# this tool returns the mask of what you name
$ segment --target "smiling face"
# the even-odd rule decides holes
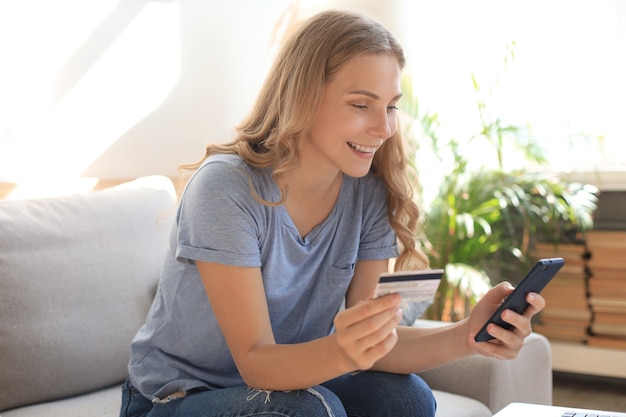
[[[361,177],[368,173],[375,153],[385,141],[397,131],[397,102],[401,96],[400,83],[400,70],[397,59],[391,55],[364,55],[353,58],[341,66],[325,86],[322,99],[307,136],[302,139],[300,151],[303,165],[312,166],[317,170],[338,170],[350,176]]]

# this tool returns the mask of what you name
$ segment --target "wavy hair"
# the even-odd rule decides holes
[[[281,199],[276,202],[260,201],[264,204],[278,205],[284,202],[288,190],[284,180],[285,175],[299,165],[298,139],[307,134],[322,97],[326,83],[334,76],[344,63],[357,56],[386,54],[396,57],[400,70],[406,65],[402,48],[390,32],[378,23],[364,16],[347,12],[331,10],[316,14],[294,30],[283,45],[251,111],[237,127],[235,140],[229,143],[207,145],[204,157],[198,163],[180,166],[185,170],[196,170],[210,155],[224,153],[238,155],[252,167],[273,167],[273,177],[281,191]],[[402,135],[398,129],[376,153],[372,163],[372,171],[374,175],[383,179],[386,185],[389,220],[398,238],[401,250],[393,268],[398,270],[427,268],[429,259],[418,249],[416,237],[420,221],[420,211],[413,199],[413,186],[405,152]]]

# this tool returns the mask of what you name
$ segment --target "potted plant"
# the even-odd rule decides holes
[[[430,191],[432,196],[428,201],[420,201],[425,213],[422,243],[432,267],[443,268],[445,272],[435,300],[426,313],[427,318],[448,321],[456,321],[465,317],[490,286],[504,278],[515,283],[531,262],[528,256],[531,237],[539,234],[556,242],[572,230],[581,231],[593,227],[592,214],[596,207],[598,189],[592,186],[565,181],[536,169],[546,165],[541,149],[528,139],[523,128],[504,123],[500,118],[489,116],[486,104],[476,79],[472,75],[480,119],[480,131],[463,142],[453,138],[444,139],[439,136],[440,126],[437,113],[422,112],[408,76],[404,78],[402,106],[403,114],[408,117],[409,158],[421,182],[417,195],[428,195],[424,186],[427,174],[420,169],[420,152],[444,167],[443,174]],[[481,142],[481,153],[494,155],[495,166],[475,164],[468,149]],[[514,158],[524,158],[534,169],[507,169],[506,158],[508,149],[513,149]]]

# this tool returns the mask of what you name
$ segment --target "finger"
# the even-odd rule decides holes
[[[402,318],[402,310],[397,309],[394,311],[387,311],[372,318],[366,322],[360,323],[356,327],[360,327],[354,331],[356,332],[360,332],[361,337],[356,340],[357,344],[365,350],[369,349],[387,339],[391,333],[395,333],[395,330]]]
[[[350,339],[360,346],[361,351],[365,350],[385,339],[398,325],[402,317],[402,311],[398,308],[393,308],[382,312],[374,316],[368,318],[351,326],[348,330],[351,335]]]
[[[374,363],[391,351],[397,342],[398,338],[397,333],[397,326],[402,317],[402,311],[398,309],[396,315],[382,327],[376,331],[370,334],[362,339],[357,341],[357,345],[363,349],[362,354],[362,360],[365,361],[367,368],[371,367]]]
[[[509,296],[513,292],[514,288],[510,283],[506,282],[502,282],[497,285],[491,288],[484,297],[488,301],[492,304],[497,306],[501,304],[505,298]]]
[[[502,344],[513,350],[517,350],[521,349],[524,343],[524,339],[530,335],[532,331],[530,317],[517,313],[511,310],[505,310],[501,316],[502,320],[512,326],[509,329],[492,324],[489,325],[487,331],[491,335]]]
[[[546,303],[544,298],[540,295],[536,293],[532,292],[527,294],[526,299],[529,304],[529,306],[524,313],[525,317],[531,318],[545,308]]]
[[[353,351],[354,355],[350,357],[351,362],[354,364],[356,369],[363,370],[371,368],[375,363],[390,352],[397,342],[398,338],[397,333],[394,328],[387,336],[385,339],[363,351],[357,353]]]
[[[529,336],[532,331],[532,326],[531,321],[533,316],[543,309],[545,302],[542,297],[535,293],[529,293],[527,296],[527,300],[530,304],[523,313],[519,314],[511,310],[505,310],[501,316],[502,320],[511,325],[512,327],[508,332],[513,332],[515,336],[519,336],[523,339]],[[494,327],[492,331],[498,333],[505,343],[514,343],[515,341],[507,337],[506,329],[503,333],[499,331]],[[497,336],[489,332],[495,337]]]
[[[536,292],[531,292],[526,295],[526,302],[528,303],[528,307],[523,311],[522,315],[529,320],[535,315],[545,308],[546,303],[544,298]]]
[[[367,300],[361,301],[354,306],[343,311],[342,314],[337,316],[335,322],[336,327],[349,327],[385,311],[391,310],[395,311],[399,307],[402,300],[401,296],[398,294],[390,294],[371,300]]]
[[[397,342],[398,338],[395,326],[390,333],[382,340],[378,343],[372,346],[364,352],[364,359],[366,359],[369,364],[368,368],[372,366],[377,361],[384,356],[390,352]]]
[[[511,310],[505,310],[502,314],[502,319],[507,323],[511,325],[511,329],[501,329],[504,331],[498,333],[503,339],[502,339],[505,343],[514,344],[519,344],[520,341],[512,339],[515,337],[520,338],[523,344],[523,339],[530,335],[532,329],[530,317],[515,312]]]
[[[372,317],[346,328],[338,329],[335,333],[337,340],[342,351],[346,357],[355,367],[355,369],[369,369],[375,362],[388,353],[397,341],[396,328],[402,316],[401,310],[397,308],[394,311],[386,310]]]
[[[484,356],[491,357],[503,360],[514,359],[517,355],[520,349],[514,349],[497,339],[486,342],[476,342],[474,339],[474,335],[469,335],[468,342],[471,349],[475,352]]]
[[[389,334],[398,324],[401,318],[401,312],[398,313],[399,307],[395,303],[402,298],[398,297],[389,297],[389,300],[378,299],[366,302],[339,313],[335,319],[336,337],[342,349],[349,357],[354,358],[362,354],[368,349],[385,339]],[[382,311],[380,307],[366,306],[369,304],[378,304],[386,308],[390,303],[392,307]],[[372,316],[368,314],[372,312],[378,312]],[[370,339],[366,339],[369,335]]]

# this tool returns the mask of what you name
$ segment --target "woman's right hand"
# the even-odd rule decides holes
[[[343,356],[351,370],[365,370],[370,368],[380,359],[390,352],[398,340],[396,329],[402,318],[402,312],[400,308],[401,296],[397,294],[391,294],[375,299],[370,298],[359,302],[352,307],[339,312],[334,320],[335,330],[334,335],[339,351]]]

